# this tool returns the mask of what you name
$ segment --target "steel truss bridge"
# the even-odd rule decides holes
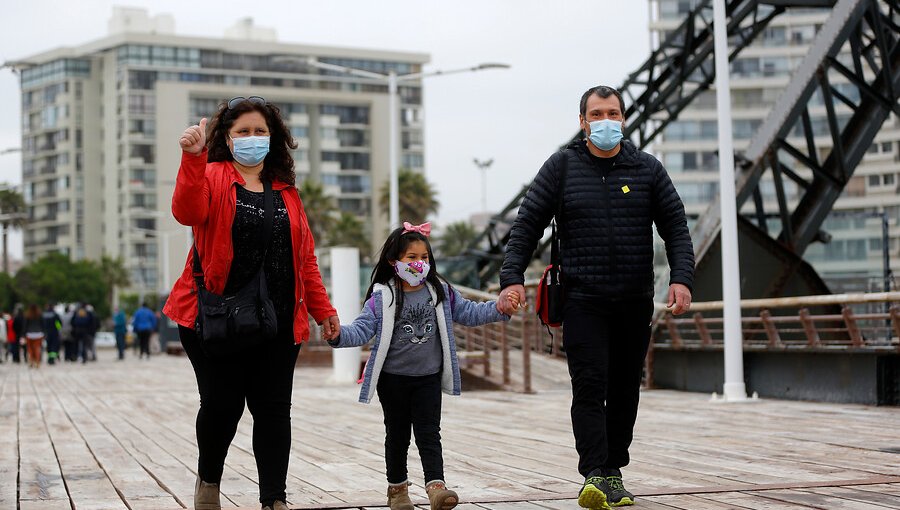
[[[750,217],[739,215],[739,235],[743,297],[752,298],[829,293],[826,285],[802,256],[809,244],[829,238],[820,228],[889,114],[900,115],[900,0],[726,0],[730,55],[731,62],[776,18],[790,8],[830,8],[831,13],[769,115],[755,133],[746,151],[736,155],[737,207]],[[619,88],[627,103],[625,136],[644,149],[702,93],[709,90],[715,79],[712,0],[702,0],[676,29],[668,33],[657,49]],[[694,292],[707,301],[721,297],[721,278],[719,205],[718,198],[699,219],[692,232],[697,263]],[[526,185],[471,243],[466,256],[474,258],[482,288],[496,280],[512,220],[527,190]],[[774,184],[777,208],[766,211],[761,188],[764,176]],[[784,188],[789,180],[799,188],[799,200],[790,200]],[[766,219],[775,217],[781,222],[778,229],[769,229]],[[813,117],[821,118],[824,110],[825,123],[813,130]],[[666,286],[669,275],[662,274],[658,282]],[[546,244],[541,244],[534,255],[541,256]]]

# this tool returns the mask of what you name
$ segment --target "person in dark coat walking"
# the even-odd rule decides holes
[[[500,275],[500,303],[509,308],[514,305],[506,298],[513,291],[524,297],[524,273],[541,236],[555,214],[561,242],[561,268],[566,297],[563,315],[565,347],[573,391],[571,414],[579,461],[578,470],[586,478],[578,498],[581,507],[597,509],[634,504],[634,496],[624,488],[620,468],[627,466],[637,412],[643,365],[650,339],[650,325],[654,307],[653,224],[663,240],[671,270],[667,304],[676,315],[689,310],[694,269],[694,253],[682,202],[661,162],[622,139],[625,105],[619,91],[602,85],[587,90],[581,98],[579,121],[586,138],[572,143],[549,158],[540,169],[523,200],[511,230]]]
[[[127,322],[126,313],[119,307],[115,307],[113,317],[114,332],[116,340],[116,344],[118,353],[118,359],[123,361],[126,344]]]
[[[140,346],[140,352],[139,359],[145,357],[150,358],[150,351],[149,344],[152,333],[156,330],[157,322],[157,318],[154,312],[144,303],[134,314],[132,318],[132,323],[133,329],[139,340]]]
[[[52,304],[48,303],[44,311],[41,315],[41,319],[47,348],[47,360],[49,365],[54,365],[59,357],[61,320],[59,316],[55,311]]]
[[[72,335],[79,354],[83,363],[86,363],[91,357],[91,347],[90,342],[93,325],[93,316],[89,312],[84,305],[79,305],[74,313],[71,321]]]

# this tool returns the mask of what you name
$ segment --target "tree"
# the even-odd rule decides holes
[[[436,197],[437,193],[422,173],[415,172],[406,168],[401,168],[398,175],[399,207],[400,221],[408,221],[414,224],[420,224],[427,220],[431,215],[437,212],[440,204]],[[379,199],[379,204],[385,214],[389,214],[390,204],[390,183],[388,182],[382,187]]]
[[[71,262],[67,256],[57,253],[51,253],[22,268],[14,277],[14,285],[19,299],[22,303],[31,304],[84,302],[93,304],[100,317],[106,317],[109,313],[109,303],[105,300],[108,290],[99,264],[89,260]]]
[[[337,207],[334,198],[325,194],[323,185],[319,182],[307,178],[303,182],[299,190],[311,232],[316,243],[324,246],[327,241],[328,233],[331,229],[335,221],[334,217],[337,212]]]
[[[101,272],[103,280],[107,290],[106,297],[106,303],[112,305],[115,289],[129,286],[130,282],[129,273],[125,267],[123,259],[120,257],[113,259],[105,255],[99,260],[99,268]]]
[[[329,232],[328,240],[329,246],[344,246],[355,247],[359,249],[362,258],[366,258],[370,254],[371,248],[370,242],[365,232],[364,225],[357,217],[352,214],[343,211]]]
[[[27,223],[27,217],[24,199],[20,193],[13,189],[8,187],[0,187],[0,227],[2,227],[2,244],[3,272],[9,274],[8,251],[8,234],[10,228],[20,228]]]
[[[473,240],[477,237],[477,233],[471,224],[466,221],[459,221],[449,224],[443,228],[441,234],[436,241],[436,249],[441,257],[451,257],[461,255]]]

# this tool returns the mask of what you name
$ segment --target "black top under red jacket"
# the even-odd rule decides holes
[[[555,212],[563,158],[566,158],[567,170],[560,227],[563,280],[570,295],[611,299],[652,297],[654,293],[653,251],[653,222],[664,241],[670,270],[670,283],[681,283],[692,289],[694,270],[694,253],[682,202],[662,164],[654,157],[638,149],[629,141],[624,141],[611,169],[603,171],[590,153],[585,140],[580,140],[555,153],[543,164],[523,200],[512,228],[500,274],[501,287],[524,283],[523,274],[539,241]]]

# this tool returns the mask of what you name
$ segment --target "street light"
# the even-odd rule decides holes
[[[479,71],[489,69],[508,69],[511,65],[500,63],[483,63],[475,66],[445,71],[422,72],[397,75],[396,71],[392,70],[385,74],[378,73],[340,65],[320,62],[315,57],[310,57],[304,62],[309,66],[321,69],[339,72],[380,81],[387,83],[389,100],[389,172],[390,194],[389,221],[391,229],[400,225],[399,214],[398,163],[397,147],[399,138],[397,116],[397,91],[399,82],[422,79],[428,77]],[[280,58],[294,60],[290,56]]]
[[[486,172],[493,163],[493,159],[489,159],[485,161],[481,161],[476,158],[473,158],[474,164],[481,170],[482,184],[482,212],[488,212],[487,203],[487,195]]]

